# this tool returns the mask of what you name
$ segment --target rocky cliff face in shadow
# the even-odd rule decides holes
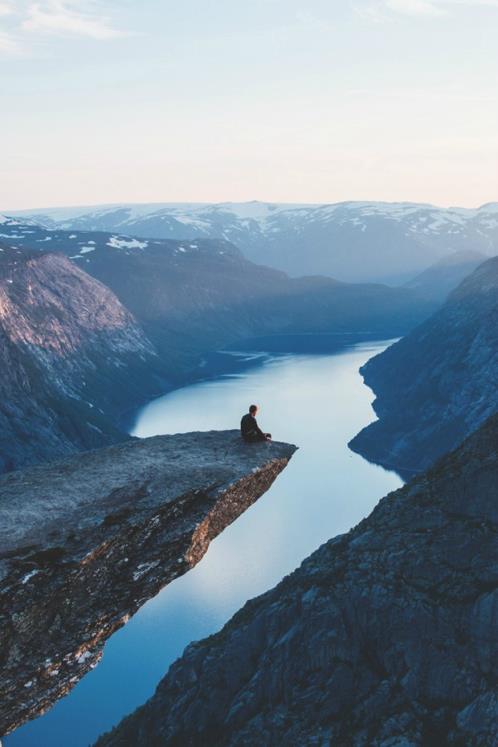
[[[48,709],[99,661],[106,639],[163,586],[193,567],[203,556],[211,540],[265,492],[292,456],[296,447],[280,443],[245,445],[236,431],[164,435],[78,455],[56,463],[0,477],[0,734],[5,734]]]
[[[371,460],[390,467],[407,476],[426,468],[439,456],[457,445],[498,408],[498,257],[484,263],[453,292],[441,310],[399,342],[367,363],[362,369],[365,381],[374,391],[377,397],[373,405],[379,420],[366,428],[351,441],[351,447]]]
[[[498,736],[498,418],[494,416],[453,453],[443,458],[428,472],[381,501],[371,515],[350,532],[326,543],[273,590],[248,603],[218,634],[188,647],[182,658],[173,665],[149,701],[98,742],[98,747],[153,746],[346,745],[353,747],[496,747]]]
[[[0,250],[0,362],[3,373],[0,384],[0,471],[12,470],[28,464],[59,457],[81,450],[114,443],[127,438],[113,423],[114,418],[133,402],[138,403],[160,391],[164,367],[140,326],[109,289],[85,273],[63,256],[52,254],[32,254],[1,244]]]

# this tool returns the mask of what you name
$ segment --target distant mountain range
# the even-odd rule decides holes
[[[122,233],[44,228],[31,219],[1,217],[0,222],[0,290],[4,299],[0,315],[4,369],[10,371],[9,381],[3,381],[3,470],[81,449],[108,444],[126,437],[121,429],[125,416],[142,402],[209,371],[200,368],[206,356],[219,349],[262,336],[328,334],[340,341],[349,335],[383,339],[405,335],[437,309],[448,292],[484,258],[478,251],[451,253],[400,288],[377,284],[344,283],[324,276],[290,277],[286,273],[248,261],[240,250],[225,239],[156,239],[131,237]],[[403,421],[387,446],[398,454],[394,465],[404,465],[403,442],[410,445],[410,465],[425,467],[424,454],[436,455],[456,444],[469,430],[450,421],[443,439],[439,415],[428,414],[433,440],[440,442],[438,448],[421,443],[419,453],[405,433],[411,426],[418,431],[421,425],[415,410],[419,403],[407,383],[413,374],[433,377],[439,353],[453,337],[452,328],[439,330],[436,325],[429,352],[426,329],[432,329],[433,319],[423,330],[421,339],[409,337],[393,350],[413,348],[409,377],[397,359],[380,376],[375,376],[375,360],[365,369],[367,381],[378,393],[377,410],[382,417],[391,408]],[[383,462],[380,452],[387,442],[381,424],[373,424],[375,448],[361,447],[369,457]],[[464,303],[479,307],[480,287],[476,280]],[[496,260],[490,260],[474,276],[485,282]],[[463,326],[476,312],[465,307],[458,318]],[[461,381],[461,394],[469,389],[465,380]],[[366,438],[360,434],[354,448]],[[445,358],[440,365],[444,375]]]
[[[84,231],[108,231],[148,238],[194,240],[199,238],[224,239],[237,245],[250,260],[285,271],[293,276],[321,274],[349,282],[383,282],[398,284],[408,281],[432,264],[457,251],[478,251],[487,256],[498,254],[498,203],[491,203],[476,209],[452,208],[444,209],[425,204],[366,202],[348,202],[326,205],[291,205],[260,202],[250,203],[117,205],[25,211],[13,214],[50,228]]]
[[[498,259],[494,258],[482,264],[453,291],[445,305],[432,317],[382,354],[368,361],[362,370],[366,382],[376,393],[374,408],[379,418],[355,437],[351,443],[352,448],[373,461],[397,470],[406,476],[427,468],[438,457],[457,445],[498,408]]]
[[[383,339],[403,335],[430,314],[436,305],[416,291],[373,284],[345,284],[326,277],[289,278],[285,273],[249,262],[236,247],[225,240],[203,239],[187,241],[139,239],[113,233],[51,230],[5,217],[0,227],[4,243],[0,248],[1,282],[0,334],[4,334],[3,364],[9,375],[3,382],[2,405],[5,416],[2,433],[0,470],[7,470],[77,450],[108,444],[126,437],[119,427],[125,417],[143,402],[193,378],[210,373],[200,365],[213,351],[256,336],[328,333],[339,341],[350,335]]]
[[[254,335],[298,332],[359,333],[383,337],[403,334],[433,311],[436,305],[413,290],[393,288],[376,284],[347,284],[325,277],[289,278],[285,273],[247,261],[239,249],[224,239],[179,240],[139,239],[115,233],[44,229],[33,224],[4,219],[1,231],[6,241],[25,250],[61,252],[88,273],[109,287],[137,319],[160,354],[169,364],[171,374],[182,376],[197,363],[203,353]]]

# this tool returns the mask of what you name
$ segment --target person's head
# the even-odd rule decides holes
[[[258,411],[258,406],[254,404],[251,404],[249,408],[249,412],[252,416],[256,416],[256,415]]]

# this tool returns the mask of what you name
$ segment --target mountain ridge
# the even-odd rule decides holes
[[[475,249],[489,256],[498,253],[498,203],[489,203],[478,208],[440,208],[428,204],[408,203],[352,202],[294,205],[253,201],[248,203],[188,203],[126,204],[20,212],[12,213],[18,216],[29,216],[51,228],[114,231],[149,238],[195,239],[200,238],[225,238],[240,247],[248,259],[286,271],[293,276],[307,274],[324,274],[345,281],[368,281],[400,283],[410,279],[430,265],[455,251]]]

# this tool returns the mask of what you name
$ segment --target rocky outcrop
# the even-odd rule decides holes
[[[351,447],[371,460],[394,469],[406,476],[425,469],[439,456],[456,446],[498,408],[498,257],[479,266],[451,295],[441,310],[399,342],[368,362],[361,370],[366,383],[376,394],[374,408],[379,420],[366,428],[351,441]]]
[[[0,477],[0,735],[8,732],[47,709],[99,661],[106,639],[127,621],[134,612],[165,585],[194,566],[206,552],[209,542],[267,490],[294,452],[296,447],[280,443],[245,445],[236,431],[157,436],[75,456],[63,461]]]
[[[327,542],[273,590],[247,604],[218,634],[188,647],[182,658],[173,665],[148,702],[97,743],[98,747],[201,746],[340,745],[351,747],[495,747],[498,740],[498,422],[496,415],[453,453],[443,458],[432,470],[382,500],[370,516],[349,533]]]
[[[140,326],[109,289],[85,273],[62,255],[25,252],[6,245],[0,245],[0,361],[3,374],[0,384],[0,471],[12,470],[26,465],[123,440],[127,436],[113,424],[120,411],[160,392],[164,368]]]

